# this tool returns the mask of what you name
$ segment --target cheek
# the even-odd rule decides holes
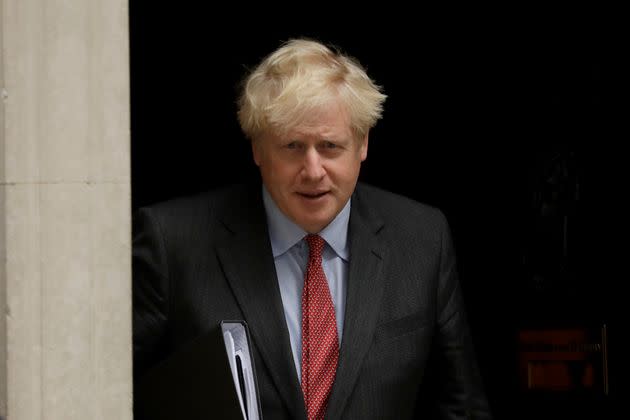
[[[339,181],[345,184],[354,184],[359,174],[360,164],[353,160],[352,161],[346,162],[347,163],[338,169],[337,173],[337,177]]]
[[[298,171],[291,165],[284,162],[271,162],[267,172],[269,180],[273,183],[276,188],[286,188],[292,185],[295,181]]]

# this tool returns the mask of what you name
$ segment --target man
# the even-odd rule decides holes
[[[245,79],[239,103],[239,122],[251,143],[254,161],[261,171],[262,185],[229,188],[195,197],[181,199],[140,210],[134,240],[134,356],[136,376],[227,319],[244,319],[249,325],[264,419],[382,419],[427,418],[433,412],[443,419],[490,418],[477,371],[456,272],[454,251],[446,221],[438,210],[371,187],[357,184],[361,163],[367,158],[369,132],[381,115],[384,96],[357,62],[312,40],[291,40],[269,56]]]

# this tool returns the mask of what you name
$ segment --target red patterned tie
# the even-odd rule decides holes
[[[309,246],[309,258],[302,297],[302,350],[301,383],[308,415],[308,420],[319,420],[324,419],[327,404],[334,380],[338,361],[339,347],[335,312],[327,281],[322,266],[322,251],[325,242],[319,235],[309,235],[305,238]]]

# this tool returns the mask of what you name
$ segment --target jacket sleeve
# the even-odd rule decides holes
[[[481,419],[486,420],[492,418],[485,395],[474,352],[473,344],[466,316],[461,287],[458,279],[455,252],[450,231],[446,220],[443,215],[439,268],[439,281],[437,293],[436,333],[433,356],[436,363],[435,377],[438,418],[445,419]]]
[[[166,344],[168,316],[169,272],[167,260],[165,238],[158,222],[149,209],[141,209],[134,215],[133,228],[132,268],[133,274],[132,286],[133,306],[133,345],[134,381],[138,380],[144,372],[162,358],[168,349]]]

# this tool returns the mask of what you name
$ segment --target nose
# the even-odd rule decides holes
[[[315,147],[307,149],[304,158],[302,173],[304,177],[308,180],[319,180],[324,177],[326,172],[322,164],[322,159],[319,153]]]

